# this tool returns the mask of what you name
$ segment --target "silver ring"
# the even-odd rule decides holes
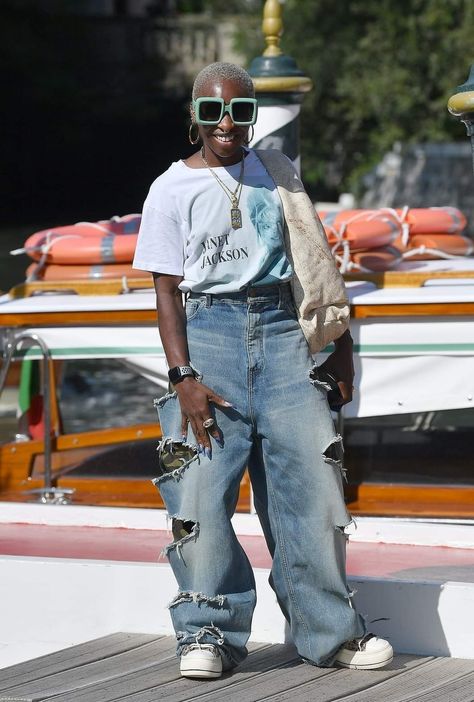
[[[203,421],[202,426],[207,429],[211,427],[214,423],[214,419],[211,417]]]

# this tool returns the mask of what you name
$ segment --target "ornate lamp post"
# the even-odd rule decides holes
[[[254,59],[251,63],[249,70],[254,82],[259,108],[259,117],[252,142],[253,147],[279,149],[291,159],[299,172],[300,168],[299,125],[300,108],[305,93],[312,89],[312,81],[298,68],[294,59],[283,54],[279,44],[283,28],[281,3],[277,0],[267,0],[264,7],[262,28],[266,44],[263,55]]]
[[[457,87],[456,91],[451,97],[448,102],[448,108],[449,112],[460,119],[466,125],[467,135],[470,136],[473,156],[473,169],[474,167],[474,65],[472,65],[470,71],[469,77],[465,83]]]

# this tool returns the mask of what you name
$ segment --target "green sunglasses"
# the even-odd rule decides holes
[[[225,103],[223,98],[217,97],[198,97],[192,104],[195,115],[196,123],[203,125],[216,125],[220,123],[227,111],[233,123],[238,126],[249,126],[255,124],[257,117],[257,100],[254,98],[232,98],[229,104]]]

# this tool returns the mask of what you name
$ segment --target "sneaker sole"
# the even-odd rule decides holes
[[[193,668],[194,669],[184,669],[186,670],[181,669],[181,677],[200,678],[202,679],[207,678],[218,678],[222,676],[222,672],[218,671],[205,670]]]
[[[335,662],[336,666],[355,670],[368,670],[381,668],[386,666],[392,662],[393,658],[393,654],[381,661],[380,660],[372,662],[362,663],[347,663],[339,661]]]

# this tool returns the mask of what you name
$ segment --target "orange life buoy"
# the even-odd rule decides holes
[[[402,254],[400,250],[393,246],[384,246],[386,247],[375,248],[370,250],[358,252],[354,252],[351,256],[353,263],[362,270],[375,271],[386,271],[392,269],[402,261]]]
[[[131,278],[146,278],[151,276],[150,272],[135,269],[129,264],[111,264],[79,265],[59,265],[51,264],[39,267],[35,262],[28,267],[26,274],[27,278],[52,282],[75,280],[86,280],[115,279],[124,277]]]
[[[394,214],[388,213],[378,210],[354,210],[345,210],[337,212],[319,212],[330,246],[334,246],[341,241],[348,241],[351,251],[382,247],[391,244],[401,232],[401,225]]]
[[[463,231],[467,224],[467,220],[463,213],[457,208],[446,206],[441,207],[417,208],[411,208],[397,209],[396,211],[401,220],[409,225],[410,235],[417,234],[448,233],[459,233]]]
[[[47,263],[64,264],[79,264],[122,263],[131,262],[133,258],[141,216],[133,214],[100,221],[95,223],[87,222],[80,222],[76,224],[39,231],[30,236],[25,243],[23,251],[36,261],[42,260]]]
[[[409,237],[408,246],[403,249],[403,259],[418,260],[430,260],[444,258],[468,256],[474,254],[474,244],[473,240],[465,236],[457,234],[424,233],[426,234],[416,234]]]
[[[352,252],[347,256],[342,252],[338,253],[337,251],[333,252],[337,263],[342,273],[348,273],[356,271],[377,272],[390,270],[398,265],[402,260],[402,252],[394,246],[389,246],[379,247],[363,251],[358,251]]]
[[[133,259],[138,234],[133,234],[117,236],[86,236],[72,235],[66,236],[53,234],[47,243],[43,240],[33,242],[27,241],[26,248],[32,245],[36,248],[29,253],[30,257],[37,261],[42,260],[47,263],[66,265],[116,263],[130,263]],[[31,240],[38,235],[32,235]]]

